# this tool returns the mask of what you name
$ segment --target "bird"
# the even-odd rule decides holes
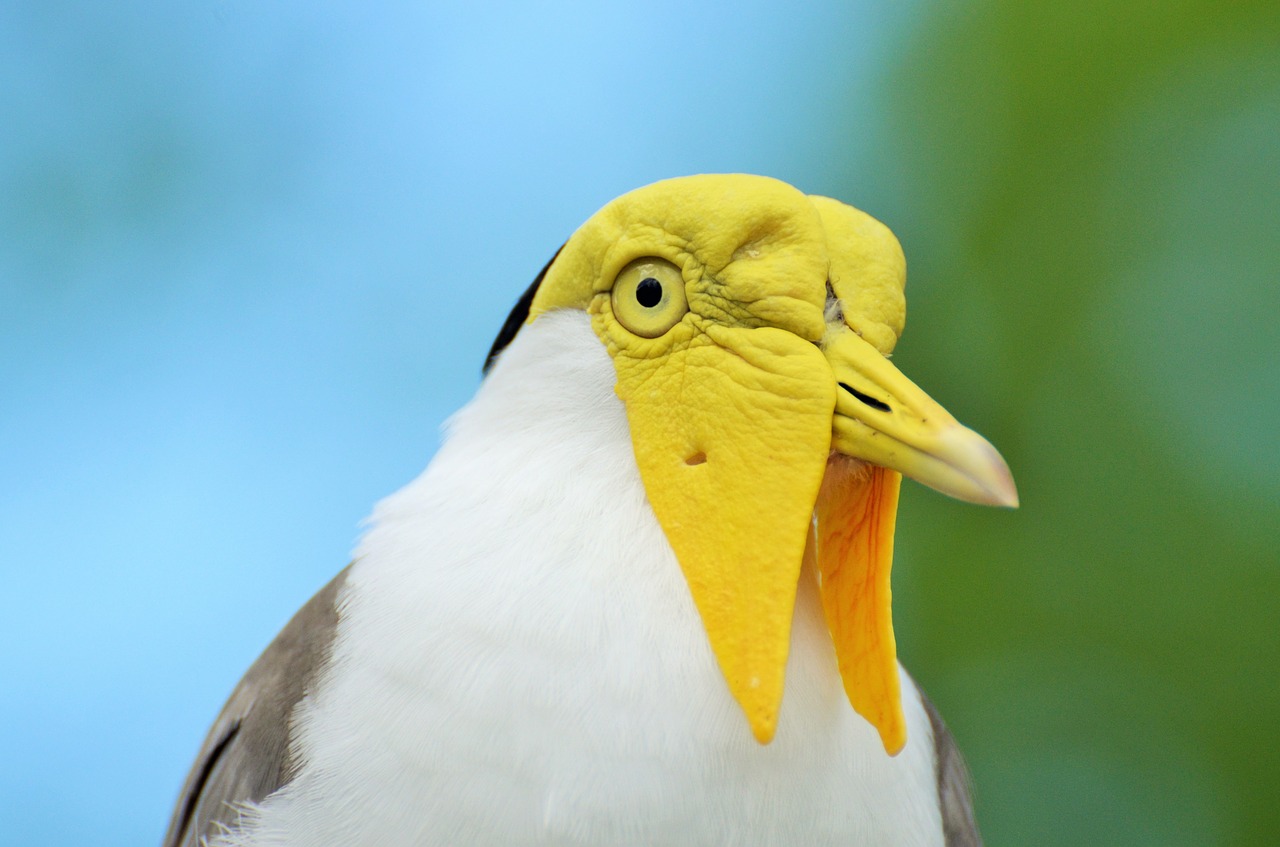
[[[943,720],[896,659],[889,573],[902,475],[963,501],[1014,508],[1019,498],[1007,463],[987,440],[959,422],[889,361],[905,321],[905,259],[888,227],[851,206],[761,175],[707,174],[658,181],[612,200],[574,232],[518,300],[490,349],[476,396],[449,420],[441,447],[420,476],[377,504],[348,565],[300,610],[248,670],[208,732],[175,806],[164,847],[316,847],[320,845],[980,845],[965,764]]]

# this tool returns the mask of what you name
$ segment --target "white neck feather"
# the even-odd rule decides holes
[[[758,746],[719,673],[677,562],[650,509],[632,455],[625,410],[613,392],[614,367],[583,313],[546,314],[520,332],[469,405],[451,420],[447,441],[422,477],[378,505],[350,575],[331,667],[295,714],[301,775],[249,816],[250,826],[225,844],[355,845],[446,844],[904,844],[941,844],[929,726],[909,678],[902,678],[910,741],[898,758],[886,757],[875,733],[845,701],[812,580],[801,579],[783,709],[774,743]]]

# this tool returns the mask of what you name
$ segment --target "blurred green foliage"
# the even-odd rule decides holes
[[[888,221],[903,240],[910,265],[908,330],[895,360],[909,375],[1003,450],[1019,483],[1024,504],[1016,514],[962,508],[916,486],[906,488],[899,526],[898,618],[901,654],[949,716],[975,776],[979,817],[989,844],[1245,845],[1280,841],[1280,558],[1275,549],[1280,510],[1280,4],[1267,3],[992,3],[930,6],[883,94],[890,121],[883,153],[901,169],[870,202],[862,185],[845,191]]]

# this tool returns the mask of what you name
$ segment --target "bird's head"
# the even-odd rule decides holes
[[[604,207],[573,235],[527,295],[506,334],[554,309],[584,309],[616,366],[616,392],[625,405],[637,465],[650,503],[681,565],[725,680],[762,744],[775,734],[799,574],[807,556],[815,568],[844,686],[854,708],[876,727],[887,751],[895,754],[906,743],[888,593],[899,473],[971,503],[1016,506],[1017,494],[1005,461],[984,438],[964,427],[887,360],[904,323],[905,264],[899,243],[887,228],[862,212],[828,198],[807,195],[774,179],[741,175],[705,175],[663,181],[626,194]]]

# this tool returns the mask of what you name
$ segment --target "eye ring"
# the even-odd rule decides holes
[[[643,257],[629,262],[616,276],[611,293],[611,303],[614,316],[630,333],[647,338],[655,338],[665,334],[689,312],[682,271],[678,266],[664,259],[656,257]]]

